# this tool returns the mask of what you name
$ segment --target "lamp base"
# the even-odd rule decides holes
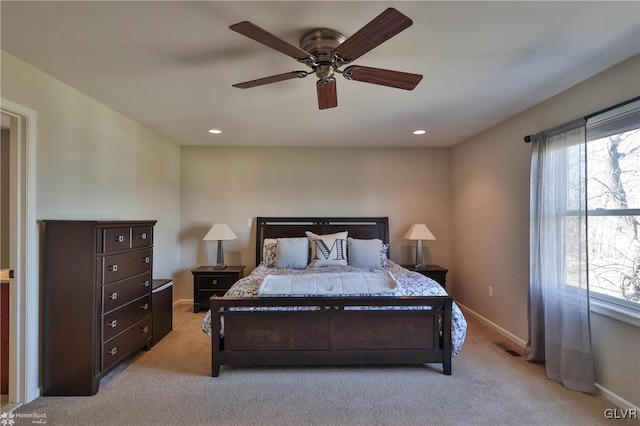
[[[422,241],[417,239],[416,244],[416,258],[415,267],[417,268],[423,266],[422,263],[423,256],[422,255]]]
[[[217,261],[216,265],[212,268],[215,270],[222,270],[227,268],[228,267],[224,264],[223,251],[223,244],[222,240],[218,240]]]

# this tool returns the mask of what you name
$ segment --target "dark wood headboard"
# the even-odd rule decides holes
[[[264,239],[275,238],[306,237],[305,231],[309,231],[319,235],[347,231],[349,237],[360,239],[370,239],[379,238],[385,243],[389,244],[389,234],[388,217],[257,217],[256,236],[256,266],[262,261],[262,248]]]

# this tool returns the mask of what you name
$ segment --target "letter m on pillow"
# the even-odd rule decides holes
[[[344,252],[345,241],[347,240],[341,239],[334,239],[331,247],[328,247],[325,241],[321,239],[318,239],[313,242],[316,244],[316,249],[315,251],[316,255],[315,259],[324,260],[347,260]]]
[[[305,231],[310,242],[311,254],[311,258],[310,267],[318,267],[336,265],[347,266],[346,245],[348,235],[347,232],[342,232],[324,235],[317,235],[311,232]]]

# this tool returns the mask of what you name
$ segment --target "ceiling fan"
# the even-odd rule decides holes
[[[335,73],[340,73],[347,79],[408,90],[413,90],[422,79],[422,75],[370,67],[353,65],[340,70],[343,65],[350,63],[413,24],[413,20],[393,8],[388,8],[349,38],[335,30],[326,28],[320,28],[310,31],[300,39],[300,49],[248,21],[244,21],[230,26],[230,29],[289,56],[308,66],[313,71],[293,71],[236,84],[232,86],[244,89],[296,78],[303,78],[312,73],[319,77],[316,84],[319,110],[337,107],[337,94]]]

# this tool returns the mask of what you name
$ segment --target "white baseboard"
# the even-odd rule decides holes
[[[456,303],[464,312],[466,314],[473,317],[483,323],[483,324],[497,332],[507,339],[517,350],[523,353],[527,342],[519,338],[513,334],[489,320],[476,312],[465,306],[456,301]]]
[[[596,383],[595,385],[597,389],[599,395],[603,397],[617,406],[623,409],[628,409],[635,410],[636,413],[640,413],[640,407],[636,406],[630,402],[600,385],[600,384]]]
[[[471,316],[478,320],[504,337],[524,353],[524,349],[527,343],[513,334],[484,317],[478,313],[457,302],[456,303],[463,311],[465,315]],[[636,410],[636,412],[640,412],[640,408],[601,385],[596,383],[598,394],[617,406],[623,409],[627,409]]]

